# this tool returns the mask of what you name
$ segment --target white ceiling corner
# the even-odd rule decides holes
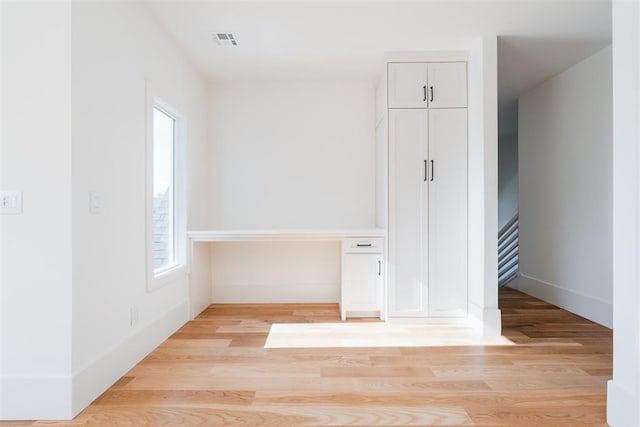
[[[476,0],[374,1],[361,0],[341,1],[296,0],[282,1],[147,1],[145,6],[212,81],[257,80],[352,79],[374,81],[379,76],[385,51],[466,50],[473,39],[484,34],[499,35],[499,105],[503,112],[512,108],[518,95],[605,47],[611,42],[611,5],[609,0],[511,0],[489,1]],[[237,47],[218,46],[212,37],[212,33],[233,33],[239,43]],[[501,121],[501,133],[508,132],[506,119]]]

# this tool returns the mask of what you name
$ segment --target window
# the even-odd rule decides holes
[[[182,152],[185,140],[185,122],[183,117],[167,104],[158,99],[149,99],[148,121],[147,178],[147,260],[148,289],[152,290],[176,280],[178,276],[186,274],[186,221],[183,184],[184,184],[182,163],[184,159]]]
[[[175,155],[176,119],[161,109],[154,107],[153,112],[153,222],[153,267],[155,275],[175,266],[176,257],[175,234]]]

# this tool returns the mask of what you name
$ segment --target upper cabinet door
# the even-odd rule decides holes
[[[428,103],[427,68],[427,63],[388,63],[388,108],[427,108]]]
[[[467,65],[463,62],[453,62],[449,63],[428,63],[428,94],[429,108],[463,108],[467,107]]]

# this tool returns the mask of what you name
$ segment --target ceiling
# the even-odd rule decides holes
[[[169,32],[211,81],[315,80],[367,80],[373,83],[381,73],[384,53],[390,51],[449,50],[467,49],[473,39],[481,35],[499,35],[498,49],[500,122],[500,134],[515,132],[515,101],[518,95],[610,44],[611,36],[611,5],[609,0],[513,0],[491,1],[472,0],[462,1],[443,0],[405,1],[322,1],[292,0],[284,2],[262,1],[150,1],[145,3],[149,11]],[[211,36],[215,33],[233,33],[239,46],[219,46]]]

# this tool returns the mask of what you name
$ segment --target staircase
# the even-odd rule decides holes
[[[519,267],[519,229],[518,212],[500,229],[498,236],[498,283],[500,287],[504,287],[518,275]]]

